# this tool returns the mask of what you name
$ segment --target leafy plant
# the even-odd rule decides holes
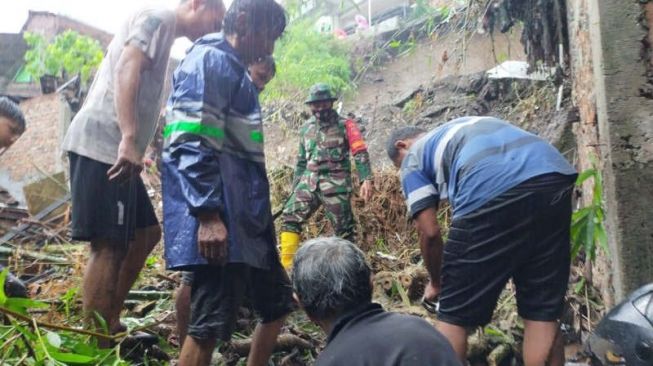
[[[158,263],[159,258],[158,257],[154,255],[151,255],[147,257],[145,264],[146,267],[152,269],[150,268],[154,268]]]
[[[330,85],[336,93],[344,93],[351,88],[350,84],[351,72],[347,45],[328,34],[320,34],[315,30],[311,19],[305,19],[291,24],[282,39],[278,42],[274,56],[277,64],[277,75],[266,88],[266,92],[261,95],[264,102],[268,101],[295,98],[299,95],[303,97],[313,83],[322,82]]]
[[[5,268],[0,274],[0,307],[7,309],[16,313],[24,315],[27,314],[27,310],[31,308],[46,308],[50,305],[44,303],[24,298],[15,298],[7,297],[4,290],[4,285],[6,281],[8,274],[8,268]]]
[[[416,111],[423,107],[424,103],[424,97],[422,93],[418,92],[414,97],[404,104],[402,111],[410,116],[415,115]]]
[[[593,179],[592,199],[591,204],[576,211],[572,214],[571,233],[572,248],[571,252],[573,260],[583,250],[589,262],[593,262],[596,258],[597,250],[600,247],[605,253],[609,253],[609,249],[607,243],[607,235],[603,224],[604,216],[604,212],[602,194],[602,180],[600,172],[596,168],[592,168],[581,172],[575,184],[580,187],[589,177]]]
[[[416,50],[418,45],[416,40],[412,35],[408,40],[404,41],[396,40],[391,41],[388,45],[391,49],[397,50],[397,56],[403,56],[411,53]]]
[[[440,25],[448,23],[455,14],[454,8],[447,6],[434,7],[429,4],[428,0],[416,0],[415,4],[415,8],[412,14],[412,19],[425,19],[423,29],[427,35],[431,35],[437,30]]]
[[[70,318],[71,315],[70,310],[74,307],[74,303],[77,298],[78,293],[79,291],[79,287],[72,287],[61,297],[62,303],[63,301],[64,313],[65,313],[67,318]]]
[[[0,312],[6,315],[7,321],[0,325],[0,365],[99,365],[97,364],[119,366],[128,364],[119,355],[119,345],[111,349],[102,349],[98,347],[96,339],[80,330],[59,325],[55,326],[40,323],[29,314],[30,310],[49,307],[49,305],[38,301],[22,298],[12,298],[5,295],[4,286],[8,273],[8,268],[0,273]],[[44,327],[57,328],[57,331],[45,330]]]
[[[87,83],[103,59],[103,51],[98,41],[86,36],[81,35],[74,31],[69,30],[56,36],[49,44],[42,35],[26,32],[24,38],[29,48],[24,57],[26,63],[25,69],[35,81],[44,75],[53,75],[59,77],[64,73],[71,75],[81,74],[82,82]]]

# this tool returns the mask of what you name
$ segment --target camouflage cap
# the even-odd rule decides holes
[[[307,104],[315,102],[328,100],[333,101],[337,100],[332,91],[330,86],[326,84],[322,83],[317,83],[312,86],[309,91],[309,95],[305,103]]]

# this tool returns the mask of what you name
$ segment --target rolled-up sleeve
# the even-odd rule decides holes
[[[419,167],[417,158],[414,154],[410,153],[406,157],[401,169],[401,183],[408,211],[411,217],[413,217],[423,210],[430,207],[437,207],[439,203],[439,191],[432,181],[428,177]]]
[[[155,11],[145,11],[134,18],[129,28],[129,32],[125,41],[125,45],[130,45],[135,47],[142,51],[150,60],[156,60],[165,50],[167,46],[161,43],[173,36],[174,28],[163,19],[162,16]]]

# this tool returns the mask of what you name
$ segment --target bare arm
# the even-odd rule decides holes
[[[119,147],[117,162],[108,170],[109,179],[123,180],[139,173],[142,168],[142,153],[138,151],[136,144],[136,136],[138,132],[138,123],[136,113],[138,93],[140,86],[142,72],[151,66],[151,62],[143,52],[134,46],[126,45],[123,50],[116,67],[114,80],[115,100],[115,106],[117,114],[118,122],[122,137]]]
[[[426,300],[433,300],[439,295],[440,289],[440,278],[442,262],[443,242],[441,235],[440,228],[437,219],[437,207],[429,207],[418,213],[415,218],[415,225],[418,232],[421,253],[424,264],[430,276],[430,283],[426,286],[425,293]]]

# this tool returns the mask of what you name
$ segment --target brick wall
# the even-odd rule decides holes
[[[33,98],[22,102],[20,106],[26,116],[27,130],[0,158],[0,185],[8,190],[11,195],[24,204],[24,199],[22,187],[26,184],[42,178],[65,170],[64,160],[62,158],[61,145],[64,122],[70,120],[70,111],[66,102],[61,95],[54,93]]]
[[[101,44],[102,48],[106,48],[114,36],[107,32],[74,19],[68,17],[47,12],[35,11],[30,11],[28,19],[23,27],[23,31],[33,32],[41,34],[50,39],[63,32],[69,29],[98,40]]]

